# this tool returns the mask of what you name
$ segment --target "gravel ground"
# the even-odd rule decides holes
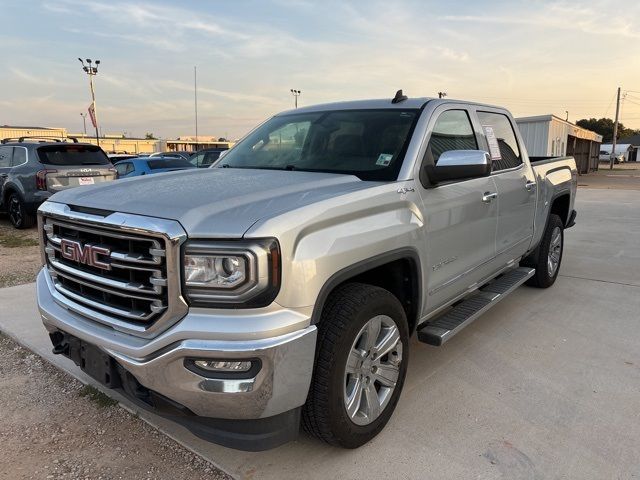
[[[35,227],[27,230],[17,230],[10,224],[5,215],[0,216],[0,288],[33,282],[41,266],[41,261],[38,247],[37,230]]]
[[[16,344],[0,333],[0,410],[2,417],[0,424],[0,479],[186,479],[229,479],[229,477],[198,456],[190,452],[114,403],[111,399],[91,387],[87,387]]]

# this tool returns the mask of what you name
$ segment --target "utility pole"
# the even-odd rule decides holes
[[[290,89],[291,92],[294,97],[294,103],[296,110],[298,107],[298,98],[300,95],[302,90]]]
[[[83,119],[83,125],[84,133],[85,137],[87,135],[86,124],[86,119],[87,113],[83,113],[81,112],[80,114]]]
[[[447,93],[445,92],[440,91],[439,93],[438,91],[438,97],[441,99],[447,96]]]
[[[90,112],[93,124],[95,128],[96,141],[98,146],[100,145],[98,128],[98,124],[96,106],[95,93],[93,81],[93,77],[98,73],[98,65],[100,64],[100,60],[95,60],[95,66],[92,65],[92,59],[86,59],[87,64],[86,66],[81,58],[77,58],[82,64],[83,70],[89,77],[90,88],[92,99],[92,104],[90,108]]]
[[[614,164],[616,154],[616,150],[617,134],[619,117],[620,99],[621,88],[619,86],[617,92],[617,98],[615,119],[614,126],[612,144],[612,152],[610,158],[610,170],[613,170]]]
[[[194,94],[195,116],[195,135],[196,133],[195,142],[195,151],[198,151],[198,118],[197,95],[197,66],[194,66]]]

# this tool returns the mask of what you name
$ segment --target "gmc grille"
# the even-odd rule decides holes
[[[167,310],[169,302],[167,287],[167,270],[165,239],[121,232],[45,217],[43,223],[46,259],[49,272],[56,290],[65,297],[88,308],[118,320],[141,326],[148,326]],[[109,250],[109,254],[101,262],[110,265],[110,269],[99,268],[89,263],[63,256],[61,246],[64,240],[74,242],[82,246],[98,246]]]

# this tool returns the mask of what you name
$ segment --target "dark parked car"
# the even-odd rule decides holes
[[[192,154],[189,160],[195,166],[199,168],[206,168],[210,167],[212,163],[219,159],[220,155],[229,149],[223,148],[210,148],[201,150]]]
[[[195,168],[190,162],[182,158],[164,157],[145,157],[143,158],[136,158],[119,161],[115,166],[120,178],[126,178],[144,175]]]
[[[50,138],[38,140],[34,138],[23,137],[18,139],[4,139],[0,144],[0,209],[8,213],[10,222],[18,229],[27,228],[35,223],[37,207],[55,192],[82,185],[91,185],[116,179],[115,169],[101,148],[90,144],[55,140]]]

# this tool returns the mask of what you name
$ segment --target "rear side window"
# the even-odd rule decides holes
[[[19,166],[25,164],[27,160],[26,151],[26,149],[21,147],[14,147],[12,166]]]
[[[151,170],[159,169],[182,168],[189,168],[193,167],[193,164],[187,160],[180,158],[162,158],[164,159],[152,160],[148,160],[148,165]]]
[[[522,164],[522,160],[517,140],[511,123],[506,115],[497,113],[487,112],[478,112],[478,116],[488,142],[493,165],[492,167],[493,171],[503,170],[517,167]]]
[[[105,153],[98,146],[65,144],[59,145],[45,146],[38,148],[38,156],[41,163],[50,165],[65,166],[88,165],[107,165],[110,163]]]
[[[431,160],[427,157],[432,156],[432,163],[435,165],[443,152],[455,150],[477,150],[478,147],[475,135],[467,112],[463,110],[449,110],[440,114],[435,123],[428,145],[426,155],[426,160]]]
[[[6,168],[11,167],[13,147],[1,146],[0,147],[0,168]]]

